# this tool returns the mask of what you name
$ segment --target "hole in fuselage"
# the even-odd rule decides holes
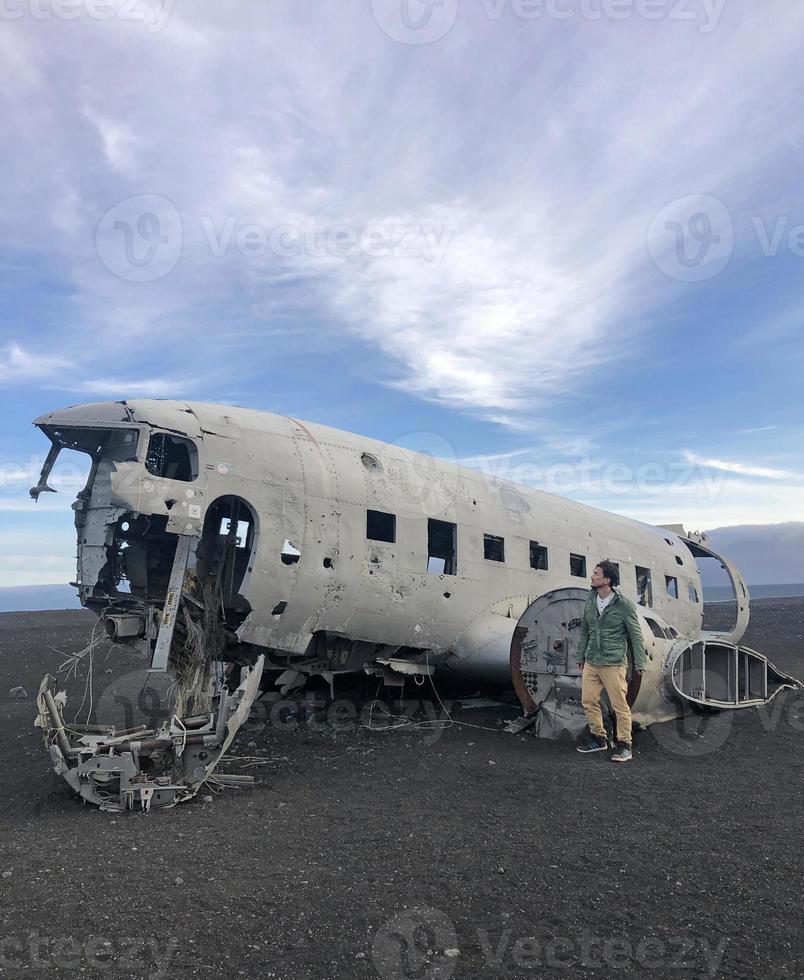
[[[285,539],[281,553],[281,559],[284,564],[289,565],[297,563],[301,557],[301,553],[292,543],[289,539]]]

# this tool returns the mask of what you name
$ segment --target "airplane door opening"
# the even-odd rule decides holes
[[[242,498],[235,496],[224,496],[215,501],[208,509],[198,550],[198,579],[206,596],[221,604],[227,613],[227,619],[243,620],[250,609],[241,592],[250,568],[257,537],[256,517],[250,505]]]

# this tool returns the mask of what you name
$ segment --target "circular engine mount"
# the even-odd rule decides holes
[[[511,645],[511,669],[514,688],[525,712],[532,713],[552,694],[560,701],[570,700],[580,706],[581,671],[576,664],[582,618],[588,590],[580,588],[564,588],[547,593],[530,604],[518,621]]]
[[[513,632],[510,657],[511,674],[514,687],[526,716],[539,714],[538,733],[541,737],[557,737],[563,733],[578,735],[585,729],[586,721],[581,701],[583,672],[578,666],[578,649],[588,589],[569,587],[552,591],[537,598],[526,608]],[[646,655],[645,669],[642,675],[631,669],[627,697],[635,724],[644,725],[677,717],[682,710],[672,691],[668,674],[674,654],[685,643],[673,628],[648,608],[638,605],[636,609],[642,632]],[[605,693],[602,700],[608,704]]]

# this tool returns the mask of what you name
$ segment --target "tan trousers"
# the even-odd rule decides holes
[[[602,690],[606,690],[617,720],[617,735],[619,740],[630,746],[632,739],[632,724],[630,708],[627,703],[626,696],[628,687],[626,678],[627,670],[626,665],[618,666],[595,667],[587,663],[583,667],[582,686],[582,703],[588,722],[591,733],[599,737],[606,737],[600,704],[600,697]]]

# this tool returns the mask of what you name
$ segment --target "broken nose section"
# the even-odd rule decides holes
[[[180,718],[175,714],[159,727],[148,729],[145,725],[129,730],[116,730],[114,726],[66,724],[64,718],[66,692],[56,692],[56,679],[48,674],[42,681],[37,700],[39,715],[34,723],[44,731],[54,769],[85,802],[113,811],[167,807],[192,799],[205,783],[218,786],[251,784],[252,777],[220,774],[217,767],[249,713],[260,688],[264,659],[261,655],[252,669],[245,668],[240,685],[230,695],[220,675],[216,679],[216,691],[209,714]]]

